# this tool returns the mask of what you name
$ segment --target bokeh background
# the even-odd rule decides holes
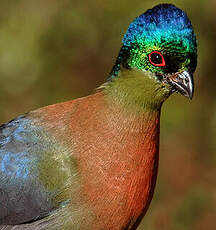
[[[98,86],[103,83],[113,64],[120,48],[123,35],[132,20],[147,9],[163,1],[143,0],[126,0],[122,1],[112,0],[107,1],[91,0],[86,1],[52,0],[2,0],[0,10],[0,122],[3,123],[23,113],[46,105],[64,101],[89,94]],[[216,224],[216,97],[216,76],[215,71],[216,63],[216,0],[185,0],[171,1],[167,0],[186,10],[194,25],[199,42],[199,59],[195,79],[196,86],[194,99],[190,101],[179,95],[174,95],[164,104],[161,119],[161,137],[160,166],[156,190],[151,207],[138,230],[216,230]]]

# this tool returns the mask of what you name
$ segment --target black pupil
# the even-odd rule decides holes
[[[161,55],[157,53],[152,53],[151,56],[151,61],[155,64],[162,64],[162,60],[163,62]]]

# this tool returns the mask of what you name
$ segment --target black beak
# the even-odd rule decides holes
[[[168,82],[172,87],[172,92],[177,92],[191,99],[192,99],[193,95],[194,89],[193,75],[186,71],[183,71],[183,72],[172,75],[169,77],[167,78],[169,79]]]

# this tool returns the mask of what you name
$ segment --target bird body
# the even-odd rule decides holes
[[[21,202],[18,212],[23,207],[22,217],[26,216],[24,220],[16,213],[17,221],[13,214],[4,219],[13,223],[26,222],[59,206],[63,200],[72,200],[80,206],[80,199],[84,196],[87,219],[93,219],[93,223],[80,223],[80,229],[85,229],[83,225],[93,224],[95,229],[119,229],[119,224],[123,227],[135,222],[138,217],[146,210],[152,197],[157,174],[159,137],[159,126],[160,108],[143,108],[142,103],[147,102],[138,96],[144,97],[145,91],[136,97],[139,102],[135,105],[132,100],[128,101],[127,92],[134,98],[134,92],[128,92],[122,83],[117,83],[115,87],[121,86],[121,89],[110,91],[109,86],[105,86],[93,95],[64,103],[48,106],[32,112],[13,121],[8,126],[9,130],[11,125],[13,130],[10,134],[11,140],[7,145],[15,145],[16,152],[19,142],[23,143],[22,148],[26,148],[26,137],[28,140],[29,150],[24,159],[19,159],[22,163],[22,172],[10,171],[10,177],[22,177],[22,185],[24,189],[37,181],[37,187],[41,189],[37,192],[34,186],[25,191],[17,198],[25,204],[21,208]],[[143,81],[151,83],[154,79],[142,78],[143,73],[139,72],[130,76],[129,82],[137,81],[136,74],[140,75],[140,90],[143,91]],[[27,212],[26,206],[38,207],[34,213]],[[116,97],[115,93],[122,93],[121,100],[112,101]],[[8,157],[3,157],[4,168],[9,164]],[[24,201],[26,196],[31,197],[32,205],[29,200]],[[89,216],[100,216],[100,220]],[[12,197],[7,200],[9,206]],[[82,186],[79,185],[78,180],[82,181]],[[14,200],[14,205],[16,205],[18,201]],[[10,206],[13,211],[15,206]],[[44,209],[42,213],[39,207]],[[81,171],[80,175],[76,174]],[[35,204],[35,196],[37,201]],[[18,162],[17,158],[16,167]]]
[[[146,62],[145,52],[140,56],[140,48],[135,51],[132,40],[137,39],[137,35],[133,38],[130,27],[124,39],[124,44],[114,67],[106,83],[99,87],[94,94],[67,102],[48,106],[28,113],[0,127],[0,223],[3,229],[67,229],[106,230],[136,229],[142,218],[147,210],[152,198],[157,176],[159,151],[159,130],[161,105],[173,91],[177,91],[191,98],[193,89],[191,87],[192,81],[186,69],[195,69],[194,64],[185,60],[178,62],[178,71],[170,73],[162,73],[159,69],[169,59],[163,57],[159,51],[148,50],[148,59],[150,63],[151,71],[141,69],[141,61]],[[185,17],[184,13],[172,5],[167,4],[157,6],[152,12],[172,9],[173,13],[179,12]],[[195,46],[193,42],[187,42],[186,46],[190,55],[194,55]],[[131,26],[135,25],[139,40],[141,35],[137,26],[141,23],[136,21]],[[192,30],[188,30],[190,39],[194,39]],[[15,225],[15,227],[6,227],[6,225]],[[133,47],[131,52],[129,46]],[[140,47],[144,47],[143,43]]]

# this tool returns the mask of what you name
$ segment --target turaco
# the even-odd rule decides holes
[[[147,210],[153,195],[157,175],[158,165],[160,113],[162,104],[172,93],[177,92],[189,98],[193,96],[193,75],[197,62],[197,41],[191,23],[185,12],[171,4],[160,4],[142,14],[131,23],[123,39],[121,48],[115,64],[105,83],[89,96],[66,102],[48,106],[28,113],[19,117],[0,127],[0,221],[1,229],[23,230],[30,229],[91,230],[119,230],[136,229]]]

